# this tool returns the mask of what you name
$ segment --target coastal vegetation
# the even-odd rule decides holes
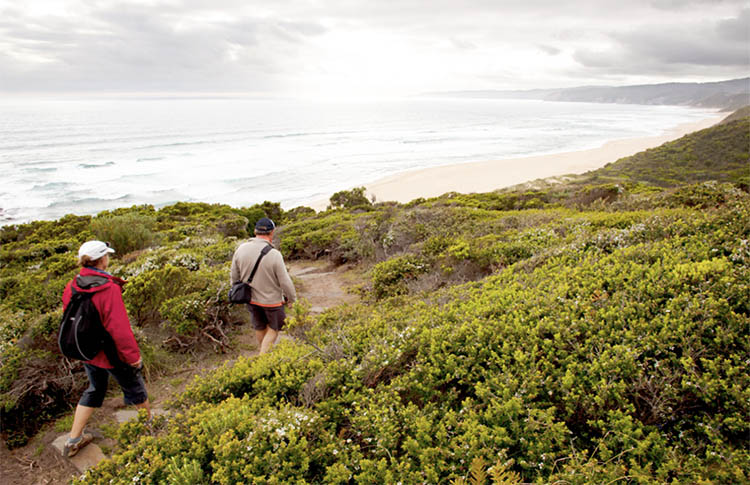
[[[312,315],[302,302],[291,309],[288,332],[294,337],[264,356],[240,358],[194,380],[171,403],[172,414],[147,423],[143,416],[118,428],[115,454],[77,480],[81,483],[603,483],[740,483],[750,480],[748,341],[750,322],[750,119],[747,115],[560,183],[481,194],[449,194],[404,204],[371,202],[360,189],[338,193],[326,212],[302,208],[285,211],[270,202],[247,208],[181,202],[161,209],[145,206],[6,227],[0,230],[0,392],[3,436],[9,446],[21,445],[45,423],[71,408],[85,381],[80,364],[60,358],[55,342],[63,286],[76,274],[75,252],[82,241],[95,237],[111,241],[118,250],[111,271],[130,281],[123,295],[148,367],[156,374],[182,352],[224,351],[247,316],[226,303],[230,255],[257,219],[267,214],[279,223],[278,246],[287,259],[319,259],[357,267],[365,281],[355,289],[361,301]]]

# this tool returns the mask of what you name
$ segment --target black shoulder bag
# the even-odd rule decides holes
[[[234,283],[229,291],[229,302],[235,304],[245,304],[251,302],[251,283],[262,259],[273,247],[269,244],[261,250],[261,252],[257,260],[247,281],[248,282],[240,281]]]

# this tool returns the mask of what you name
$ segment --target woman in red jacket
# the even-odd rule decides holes
[[[146,410],[150,414],[150,407],[144,381],[141,374],[142,362],[139,349],[131,328],[122,297],[122,287],[126,282],[106,272],[109,262],[109,254],[115,252],[107,243],[99,241],[87,241],[79,249],[79,263],[82,267],[79,275],[66,285],[62,298],[64,307],[70,302],[73,288],[78,292],[93,293],[91,300],[98,311],[104,327],[112,337],[121,363],[111,363],[102,350],[94,358],[84,364],[89,381],[89,386],[84,392],[77,406],[71,431],[62,454],[67,457],[73,456],[82,448],[93,440],[93,435],[83,432],[86,424],[96,408],[101,407],[106,393],[110,374],[115,378],[123,391],[125,404],[133,404]]]

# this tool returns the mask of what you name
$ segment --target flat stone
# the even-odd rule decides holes
[[[309,267],[290,273],[292,276],[302,278],[304,279],[322,277],[336,273],[333,271],[328,271],[327,268],[315,267]]]
[[[67,439],[69,435],[65,434],[60,436],[53,441],[52,445],[62,456],[62,454],[64,447],[65,442]]]
[[[316,279],[325,277],[336,273],[332,272],[315,272],[313,273],[308,273],[303,275],[299,275],[297,276],[302,276],[302,279]]]
[[[137,418],[138,414],[137,410],[124,409],[126,410],[119,410],[114,413],[115,418],[118,423],[123,423],[131,420]]]
[[[94,443],[90,443],[82,448],[77,454],[67,459],[74,465],[79,472],[82,473],[95,466],[106,457],[99,446]],[[69,435],[65,434],[58,437],[51,445],[62,455],[65,443]]]
[[[307,267],[309,268],[302,269],[296,272],[292,273],[292,276],[300,276],[319,271],[319,268],[315,267]]]
[[[123,423],[137,418],[138,414],[138,409],[126,409],[124,410],[119,410],[114,413],[116,419],[118,423]],[[159,416],[167,414],[167,411],[159,408],[150,409],[152,416]]]

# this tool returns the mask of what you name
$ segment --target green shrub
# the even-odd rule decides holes
[[[159,311],[161,315],[168,323],[170,328],[174,330],[178,335],[188,335],[197,331],[206,317],[206,302],[203,298],[202,292],[194,292],[167,299],[160,307]]]
[[[248,219],[244,216],[232,214],[222,218],[215,224],[219,233],[226,237],[246,238],[248,234]]]
[[[124,289],[123,296],[129,316],[140,326],[144,326],[160,322],[162,317],[158,310],[165,301],[177,295],[182,295],[189,291],[191,287],[199,286],[189,269],[168,265],[165,267],[143,272],[130,279]]]
[[[121,215],[100,216],[92,220],[91,229],[99,240],[107,241],[116,251],[118,256],[149,247],[156,242],[157,236],[154,230],[156,219],[150,215],[129,213]]]
[[[254,232],[255,225],[260,218],[267,217],[272,219],[277,226],[285,223],[286,215],[279,203],[264,201],[263,203],[254,205],[250,207],[245,207],[234,210],[239,214],[247,219],[247,232],[252,235]]]
[[[145,425],[140,421],[123,426],[128,428],[128,446],[124,453],[103,462],[73,483],[132,483],[132,477],[139,477],[136,481],[146,483],[198,483],[193,480],[224,484],[245,483],[310,483],[320,476],[328,476],[334,480],[326,483],[346,483],[336,477],[342,475],[341,466],[328,469],[344,446],[325,425],[314,410],[295,407],[287,404],[253,402],[248,399],[229,398],[214,409],[198,406],[186,412],[180,422],[171,422],[159,437],[145,436]],[[131,460],[136,457],[143,457],[137,463]]]
[[[242,396],[246,394],[277,400],[283,398],[289,401],[296,397],[306,381],[316,374],[322,367],[322,361],[309,358],[312,349],[304,345],[281,342],[276,347],[277,351],[255,358],[242,357],[232,364],[226,364],[221,368],[207,376],[196,378],[187,388],[184,395],[175,400],[176,404],[184,406],[196,402],[218,402],[230,396]]]
[[[345,209],[354,208],[360,206],[371,206],[372,204],[365,195],[365,187],[358,187],[353,189],[340,191],[333,194],[330,198],[330,204],[329,209],[338,209],[342,208]]]
[[[281,241],[281,250],[285,258],[290,259],[306,258],[313,259],[341,254],[343,241],[353,241],[358,235],[354,227],[354,222],[357,217],[347,212],[329,212],[314,218],[305,219],[290,223],[279,230],[279,234]]]
[[[24,310],[37,313],[53,311],[61,306],[61,297],[64,289],[67,284],[78,271],[75,270],[62,277],[54,277],[39,271],[30,272],[20,277],[11,277],[0,286],[0,292],[5,293],[3,300],[3,305],[14,310]]]
[[[172,225],[173,223],[181,220],[184,221],[192,217],[203,217],[207,215],[215,214],[225,208],[230,209],[228,206],[198,202],[178,202],[176,203],[159,209],[158,216],[160,222],[167,222],[171,220]]]
[[[377,299],[408,293],[407,283],[430,269],[428,263],[418,256],[408,255],[403,255],[388,260],[375,265],[372,270],[372,282],[375,295]]]
[[[310,217],[316,216],[316,211],[310,207],[302,206],[298,206],[288,211],[284,212],[284,222],[286,223],[293,222]]]
[[[740,190],[729,184],[719,184],[711,182],[707,182],[699,185],[691,185],[678,188],[671,194],[666,199],[667,204],[674,206],[683,206],[701,209],[713,208],[724,204],[736,198],[736,192]]]
[[[585,206],[590,205],[596,201],[601,201],[607,203],[611,203],[621,195],[624,191],[621,186],[614,184],[604,184],[606,185],[591,186],[587,186],[579,190],[577,194],[571,199],[571,202]]]

